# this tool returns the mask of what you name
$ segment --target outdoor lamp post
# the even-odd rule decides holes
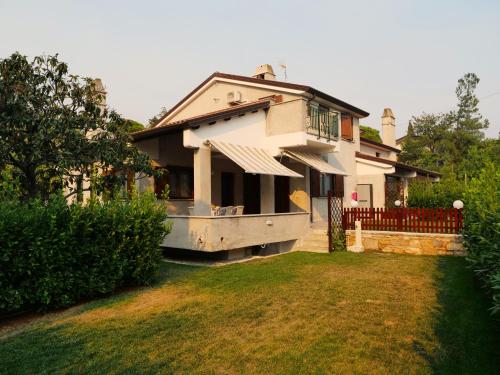
[[[460,200],[455,200],[453,203],[453,207],[456,209],[462,209],[464,207],[464,203]]]
[[[394,203],[396,207],[400,207],[401,205],[401,201],[400,200],[396,200]]]

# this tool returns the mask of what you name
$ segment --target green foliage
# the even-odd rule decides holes
[[[487,129],[489,125],[489,121],[484,119],[479,112],[479,99],[475,96],[475,91],[480,80],[476,74],[472,73],[467,73],[458,81],[458,85],[456,89],[456,93],[458,101],[457,110],[450,113],[453,123],[452,142],[454,147],[452,149],[452,160],[454,164],[458,164],[473,146],[478,145],[484,137],[482,130]]]
[[[400,161],[422,168],[442,171],[445,175],[450,174],[463,177],[467,171],[464,164],[469,158],[469,153],[475,148],[483,150],[484,135],[482,131],[489,126],[488,120],[483,119],[478,108],[479,101],[475,94],[479,79],[474,73],[467,73],[459,81],[456,89],[457,101],[457,109],[448,113],[430,114],[426,113],[412,118],[408,127],[407,135],[400,156]]]
[[[450,142],[450,121],[448,116],[441,114],[429,114],[425,113],[420,116],[411,119],[408,129],[408,136],[405,141],[399,160],[404,163],[427,169],[438,170],[446,163],[449,154]]]
[[[453,202],[458,199],[462,199],[464,183],[450,178],[437,182],[432,182],[429,180],[411,180],[408,191],[408,199],[407,203],[408,207],[431,208],[452,208]]]
[[[72,194],[76,194],[78,190],[77,180],[89,181],[96,167],[105,172],[112,170],[128,170],[152,173],[147,155],[140,153],[131,143],[125,122],[117,113],[103,106],[103,88],[100,81],[80,77],[69,73],[67,64],[58,60],[58,56],[36,57],[30,63],[25,56],[16,53],[8,58],[0,60],[0,170],[6,166],[12,168],[12,174],[18,178],[22,198],[26,200],[38,197],[45,199],[52,193],[64,187]],[[106,179],[111,173],[101,173],[99,178]]]
[[[13,176],[12,169],[7,167],[0,171],[0,200],[11,200],[18,199],[20,193],[20,189],[18,180]]]
[[[469,254],[468,259],[476,274],[493,295],[493,313],[500,313],[500,189],[500,171],[495,164],[489,163],[481,172],[478,178],[474,178],[467,186],[464,196],[465,203],[464,212],[464,241]]]
[[[5,201],[0,203],[0,312],[9,312],[27,308],[41,308],[68,306],[84,298],[111,292],[123,285],[139,285],[147,283],[154,277],[161,256],[159,246],[161,240],[170,230],[170,226],[165,224],[167,210],[158,204],[153,194],[135,195],[128,201],[118,199],[105,202],[91,201],[85,205],[78,204],[68,205],[64,197],[56,196],[45,203],[37,199],[29,204],[16,201]]]
[[[347,250],[346,241],[345,231],[341,229],[339,230],[332,230],[332,245],[333,251],[345,251]]]
[[[362,137],[381,143],[382,143],[382,139],[381,139],[379,131],[375,129],[368,126],[360,125],[360,129],[362,133]]]
[[[159,113],[148,120],[148,127],[151,128],[157,125],[159,122],[164,116],[168,111],[167,108],[163,107],[162,108]]]
[[[125,131],[128,133],[131,133],[139,131],[144,130],[144,125],[137,121],[130,119],[125,119],[124,122],[123,126],[125,127]]]

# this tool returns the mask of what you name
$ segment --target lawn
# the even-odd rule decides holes
[[[433,373],[456,374],[492,374],[500,372],[500,323],[491,319],[487,311],[488,303],[474,283],[464,259],[386,254],[357,254],[347,253],[325,254],[292,253],[286,255],[215,268],[163,264],[160,281],[153,287],[126,292],[113,297],[81,305],[65,311],[50,314],[24,325],[4,327],[0,332],[0,374],[184,373],[189,374],[298,374],[309,373],[420,374]]]

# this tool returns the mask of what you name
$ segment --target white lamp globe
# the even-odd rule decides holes
[[[453,203],[453,207],[456,209],[462,209],[464,207],[464,203],[460,200],[455,200]]]
[[[396,200],[394,203],[396,207],[400,207],[401,205],[401,201],[400,200]]]
[[[355,200],[351,200],[351,207],[356,208],[357,208],[359,204],[357,203],[359,202]]]

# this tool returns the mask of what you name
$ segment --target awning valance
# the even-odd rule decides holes
[[[285,155],[291,158],[311,167],[315,169],[321,173],[333,174],[347,176],[348,174],[344,171],[336,168],[321,158],[321,156],[317,154],[304,152],[293,151],[285,150]]]
[[[267,151],[263,149],[247,146],[237,145],[229,143],[211,140],[209,140],[210,146],[223,154],[242,168],[246,173],[272,175],[295,177],[303,177],[303,176],[289,169],[280,163]]]

